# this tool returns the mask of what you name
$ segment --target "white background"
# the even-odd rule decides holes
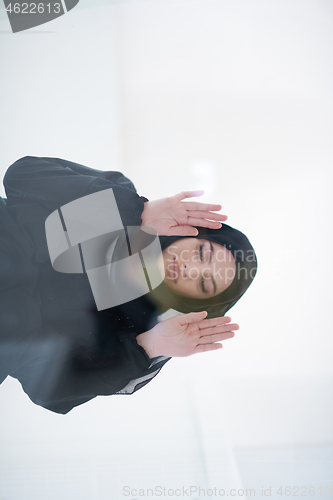
[[[142,423],[128,421],[126,435],[133,437],[142,428],[148,444],[153,432],[144,406],[151,400],[161,409],[155,418],[163,422],[163,402],[183,384],[217,386],[223,415],[210,414],[213,421],[227,422],[220,439],[229,440],[232,448],[267,446],[325,445],[333,441],[332,414],[332,264],[332,110],[333,6],[329,0],[206,0],[98,1],[81,0],[78,6],[56,21],[13,35],[4,9],[0,10],[1,118],[1,174],[18,158],[28,155],[60,157],[100,169],[121,171],[134,181],[140,195],[153,199],[174,194],[184,189],[205,188],[204,200],[221,203],[229,224],[246,233],[258,255],[258,273],[250,289],[228,314],[241,326],[234,339],[225,342],[223,350],[170,361],[148,386],[125,401],[123,396],[97,399],[61,418],[32,405],[14,380],[7,379],[0,389],[1,415],[5,462],[14,441],[19,445],[44,429],[44,439],[52,441],[51,426],[59,435],[82,437],[77,422],[85,422],[85,434],[102,411],[112,419],[112,429],[121,427],[125,413],[141,415]],[[164,424],[154,423],[155,435],[163,436]]]

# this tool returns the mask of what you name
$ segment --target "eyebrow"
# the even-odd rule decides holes
[[[212,275],[211,277],[214,289],[214,295],[216,295],[216,292],[217,288],[216,283]]]

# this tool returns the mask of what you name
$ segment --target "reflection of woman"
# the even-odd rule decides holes
[[[0,382],[9,375],[18,379],[25,391],[35,403],[55,412],[64,413],[98,395],[131,394],[150,381],[172,356],[184,356],[220,348],[219,342],[234,336],[233,332],[239,326],[230,323],[230,318],[223,317],[250,285],[256,272],[256,256],[248,240],[241,232],[215,221],[223,221],[227,218],[215,212],[221,206],[192,202],[183,203],[181,199],[194,196],[199,193],[188,192],[168,198],[151,202],[137,194],[131,181],[118,172],[99,171],[65,160],[53,158],[24,157],[17,161],[7,170],[4,180],[7,200],[0,199],[0,333],[1,337]],[[86,274],[65,274],[55,271],[51,264],[45,236],[45,221],[49,215],[63,205],[84,196],[112,188],[124,226],[152,227],[158,232],[164,257],[157,263],[165,275],[164,281],[148,294],[113,308],[97,311]],[[158,323],[157,316],[170,308],[186,313]]]

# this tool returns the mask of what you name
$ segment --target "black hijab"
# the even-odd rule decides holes
[[[170,290],[163,281],[151,294],[151,297],[163,312],[171,308],[183,313],[195,312],[206,310],[209,318],[211,317],[224,316],[227,311],[239,300],[251,284],[255,276],[257,269],[257,261],[255,252],[247,237],[241,232],[224,223],[221,228],[216,230],[205,228],[197,227],[198,234],[195,238],[208,240],[221,245],[231,252],[235,260],[236,268],[235,276],[232,282],[226,290],[211,298],[205,299],[197,299],[181,296]],[[179,240],[189,236],[159,236],[162,251]]]

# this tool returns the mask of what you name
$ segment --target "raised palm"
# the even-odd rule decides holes
[[[138,342],[144,347],[151,358],[157,356],[184,357],[201,352],[205,352],[222,348],[221,341],[234,337],[234,331],[239,329],[239,325],[230,323],[231,317],[221,317],[209,319],[205,319],[207,312],[202,312],[192,313],[176,316],[170,319],[163,321],[147,332],[136,338]]]
[[[184,191],[173,196],[145,203],[144,209],[142,215],[142,229],[146,226],[153,227],[159,235],[174,236],[195,236],[199,233],[194,226],[206,227],[213,229],[217,229],[221,227],[220,222],[213,221],[223,221],[227,220],[227,216],[214,212],[221,209],[221,205],[195,202],[184,202],[183,199],[202,195],[205,191]]]

